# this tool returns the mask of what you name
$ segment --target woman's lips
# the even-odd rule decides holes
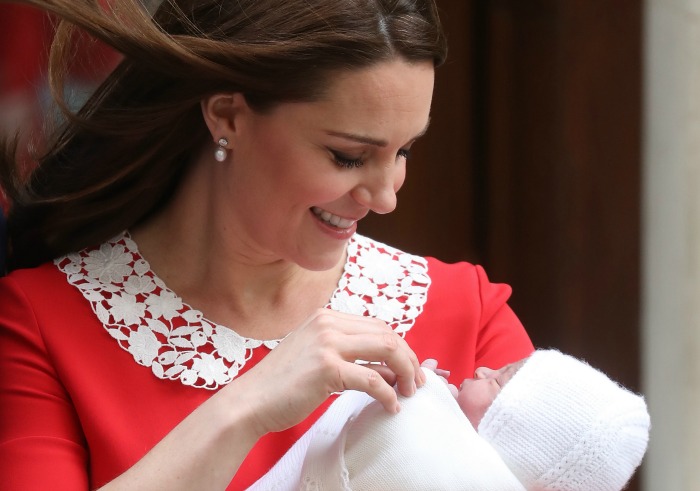
[[[354,225],[358,220],[347,219],[331,213],[318,207],[314,206],[311,210],[315,216],[319,218],[320,220],[337,228],[342,229],[348,229]]]

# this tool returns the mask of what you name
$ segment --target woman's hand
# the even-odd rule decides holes
[[[328,309],[319,309],[289,335],[263,360],[228,386],[239,395],[244,394],[251,408],[258,434],[261,436],[269,432],[282,431],[302,421],[333,393],[351,389],[365,392],[377,400],[390,412],[399,412],[397,393],[392,386],[395,381],[399,394],[410,396],[425,382],[425,375],[420,369],[417,357],[404,340],[380,320],[335,312]],[[380,362],[384,365],[357,364],[356,360]]]

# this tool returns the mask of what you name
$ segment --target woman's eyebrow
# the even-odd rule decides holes
[[[340,132],[332,131],[327,131],[327,135],[339,137],[361,143],[381,147],[385,147],[388,143],[384,140],[380,140],[372,138],[367,136],[356,134]]]
[[[326,133],[331,136],[339,137],[360,143],[367,144],[379,147],[385,147],[389,144],[386,140],[378,139],[359,134],[350,133],[328,130]],[[412,142],[416,140],[425,134],[430,124],[430,117],[425,126],[411,141]]]

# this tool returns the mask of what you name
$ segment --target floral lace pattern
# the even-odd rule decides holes
[[[67,255],[55,260],[57,267],[65,274],[69,283],[79,289],[106,330],[118,343],[120,347],[130,353],[136,362],[151,369],[158,378],[176,380],[188,386],[214,390],[233,380],[258,347],[273,349],[282,340],[260,340],[242,337],[233,330],[207,320],[201,312],[186,304],[157,277],[139,253],[136,244],[126,231],[98,247]],[[341,280],[326,307],[341,312],[380,318],[402,336],[411,328],[426,302],[430,280],[425,259],[411,255],[356,234],[348,243],[348,257]]]

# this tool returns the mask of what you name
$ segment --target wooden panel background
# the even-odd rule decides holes
[[[484,265],[492,280],[512,284],[514,291],[510,304],[523,322],[536,345],[556,347],[590,361],[627,386],[639,391],[640,224],[642,3],[636,0],[439,0],[450,44],[449,62],[438,70],[432,122],[428,135],[416,147],[395,214],[370,219],[360,231],[410,251],[431,255],[449,261],[466,259]],[[628,489],[639,489],[638,475]]]

